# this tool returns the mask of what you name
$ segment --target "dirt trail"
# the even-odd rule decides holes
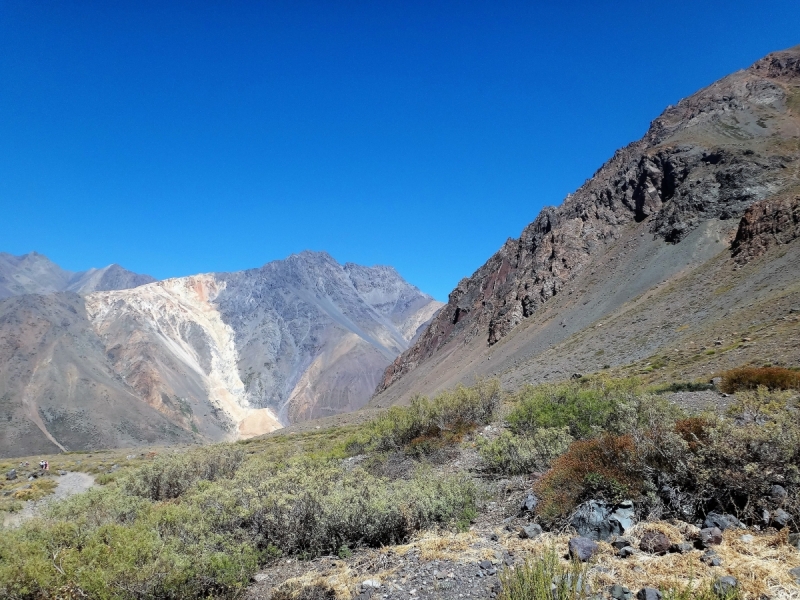
[[[70,472],[65,475],[59,476],[57,480],[57,487],[54,493],[37,501],[30,501],[26,502],[24,508],[18,512],[4,515],[2,527],[15,527],[39,514],[49,503],[67,498],[73,495],[87,491],[95,485],[94,476],[85,473],[75,472]]]

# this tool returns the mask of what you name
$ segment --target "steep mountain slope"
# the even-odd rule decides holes
[[[93,269],[83,272],[73,272],[62,269],[42,254],[32,252],[26,255],[18,256],[0,252],[0,298],[28,294],[45,294],[62,291],[71,291],[83,294],[103,290],[127,289],[155,281],[151,276],[134,273],[114,264],[101,269]]]
[[[517,240],[511,239],[472,276],[460,282],[447,303],[415,345],[400,356],[386,372],[372,404],[387,405],[483,374],[499,374],[510,384],[639,361],[669,349],[675,353],[717,342],[724,331],[731,338],[752,326],[774,327],[796,301],[800,276],[797,235],[800,182],[800,47],[771,55],[666,109],[652,124],[644,138],[618,151],[596,174],[557,208],[546,207]],[[697,374],[725,362],[708,358],[682,366],[684,374]],[[798,347],[788,342],[774,351],[783,360],[798,361]],[[755,356],[755,349],[739,348],[727,359],[743,362]]]
[[[247,271],[177,278],[124,290],[100,291],[80,296],[70,292],[12,297],[0,302],[0,455],[22,455],[54,447],[79,449],[136,444],[231,439],[265,433],[293,421],[358,409],[367,402],[383,371],[442,305],[404,281],[391,267],[341,266],[327,254],[306,252]],[[81,286],[102,284],[103,275],[84,279]]]

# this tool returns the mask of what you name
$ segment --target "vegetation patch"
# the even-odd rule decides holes
[[[800,390],[800,371],[779,367],[742,367],[730,370],[722,373],[722,379],[721,390],[726,393],[735,393],[741,390],[752,390],[762,386],[770,390]]]

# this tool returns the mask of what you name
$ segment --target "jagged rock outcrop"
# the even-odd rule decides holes
[[[661,243],[676,245],[709,223],[735,223],[752,204],[773,198],[797,186],[800,154],[798,142],[800,105],[800,47],[770,55],[743,71],[737,72],[666,109],[651,125],[644,138],[616,152],[586,183],[559,206],[545,208],[517,239],[511,239],[469,278],[463,279],[449,297],[448,302],[413,347],[401,355],[387,370],[375,394],[379,394],[424,362],[434,360],[444,347],[468,346],[474,340],[493,346],[564,290],[566,283],[582,279],[587,265],[605,255],[629,227],[638,224]]]
[[[45,294],[63,291],[69,291],[84,294],[96,291],[128,289],[156,281],[152,276],[134,273],[114,264],[101,269],[91,269],[81,272],[72,272],[63,269],[43,255],[36,252],[33,252],[20,256],[0,252],[0,299],[12,296],[28,294]]]
[[[753,204],[746,211],[740,222],[737,233],[732,245],[733,256],[737,263],[743,264],[766,253],[773,246],[787,244],[800,237],[800,195],[787,198],[779,198],[764,200]]]
[[[198,275],[167,280],[128,289],[77,294],[70,292],[17,296],[0,301],[0,455],[23,455],[43,451],[230,439],[262,434],[292,422],[354,410],[366,404],[387,365],[402,351],[442,305],[403,280],[392,267],[341,265],[325,253],[306,252],[247,271]],[[99,288],[114,273],[94,271],[82,284]]]

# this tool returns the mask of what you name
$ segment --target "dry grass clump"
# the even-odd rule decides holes
[[[383,552],[389,552],[403,556],[413,550],[418,551],[420,559],[425,561],[446,560],[462,562],[473,562],[483,558],[482,553],[478,548],[474,547],[479,538],[473,531],[459,533],[432,531],[424,531],[414,536],[411,541],[405,544],[383,549]]]
[[[726,393],[735,393],[741,390],[750,390],[763,386],[770,390],[800,390],[800,371],[779,367],[739,367],[722,373],[722,382],[720,389]]]

